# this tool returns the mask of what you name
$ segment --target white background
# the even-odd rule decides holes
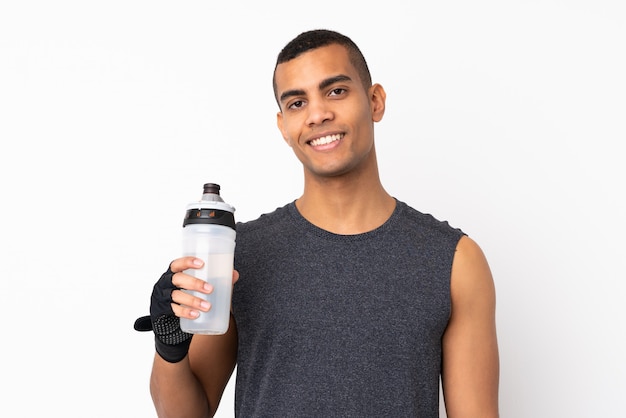
[[[497,317],[501,360],[501,416],[508,418],[574,418],[623,417],[626,390],[624,248],[624,155],[626,103],[626,14],[622,1],[362,1],[358,2],[198,1],[21,1],[0,4],[0,182],[1,332],[0,417],[155,417],[148,386],[153,350],[152,335],[133,332],[133,319],[146,313],[152,285],[177,253],[184,205],[199,198],[203,182],[220,182],[224,198],[236,206],[238,220],[249,220],[299,197],[302,185],[300,165],[276,130],[271,80],[275,57],[285,43],[302,31],[320,27],[340,30],[358,42],[368,60],[374,81],[382,83],[388,94],[386,117],[377,126],[377,146],[383,183],[392,195],[467,232],[483,247],[494,273],[498,297]],[[218,416],[232,418],[232,385],[228,386]]]

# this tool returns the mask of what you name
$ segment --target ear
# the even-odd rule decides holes
[[[378,84],[374,84],[369,90],[369,95],[371,106],[372,116],[373,122],[379,122],[383,117],[385,110],[386,97],[386,93],[382,85]]]
[[[277,115],[277,126],[280,131],[283,138],[288,145],[291,146],[291,143],[288,138],[285,131],[283,123],[283,116],[282,112],[278,112]]]

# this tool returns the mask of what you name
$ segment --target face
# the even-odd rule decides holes
[[[385,93],[382,86],[376,84],[367,90],[363,87],[357,71],[350,62],[346,49],[339,45],[331,45],[309,51],[292,60],[278,65],[275,74],[277,93],[281,110],[277,116],[277,123],[283,137],[304,166],[305,176],[334,177],[361,170],[376,169],[374,145],[374,123],[380,121],[384,113]]]

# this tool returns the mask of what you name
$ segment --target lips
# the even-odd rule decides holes
[[[318,138],[312,140],[308,142],[311,146],[317,146],[326,145],[339,140],[345,135],[341,134],[331,134],[333,135],[328,135]]]

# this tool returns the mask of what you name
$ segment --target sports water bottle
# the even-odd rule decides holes
[[[192,256],[202,259],[205,265],[200,269],[186,269],[184,273],[201,279],[211,284],[214,290],[211,294],[207,294],[195,291],[185,291],[209,302],[212,306],[208,312],[200,312],[199,316],[194,319],[181,318],[180,323],[182,331],[197,334],[223,334],[227,331],[229,323],[232,291],[232,281],[236,232],[235,231],[234,208],[225,202],[220,195],[220,185],[213,183],[204,184],[202,200],[188,204],[183,224],[183,256]]]

